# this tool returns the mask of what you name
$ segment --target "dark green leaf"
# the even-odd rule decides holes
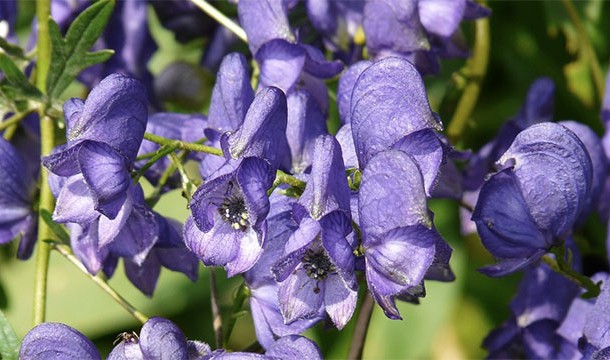
[[[14,58],[25,60],[27,60],[22,48],[18,46],[10,43],[5,39],[1,37],[0,38],[0,48],[6,53]]]
[[[52,45],[52,56],[50,69],[47,81],[47,94],[52,98],[58,98],[61,94],[82,70],[94,64],[107,60],[112,54],[112,50],[107,50],[90,53],[89,50],[103,32],[114,7],[114,0],[100,0],[89,7],[74,20],[67,32],[65,40],[61,35],[58,25],[53,20],[49,18],[49,29]]]
[[[46,209],[41,209],[40,212],[41,217],[61,242],[65,244],[70,244],[70,238],[68,234],[62,226],[53,221],[50,213]]]
[[[5,80],[2,87],[10,90],[2,91],[8,94],[10,97],[15,99],[24,98],[39,100],[43,97],[40,91],[35,86],[31,84],[26,76],[6,54],[0,52],[0,70],[5,74]]]
[[[4,315],[2,311],[0,311],[0,358],[6,360],[17,360],[18,358],[20,343],[12,327],[7,319]]]

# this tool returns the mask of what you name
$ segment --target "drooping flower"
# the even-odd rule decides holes
[[[26,259],[30,257],[36,241],[37,227],[37,217],[32,208],[35,188],[35,179],[27,167],[25,162],[15,148],[1,137],[0,142],[0,244],[5,244],[20,236],[21,238],[17,256],[21,259]]]
[[[326,312],[337,328],[342,329],[352,316],[357,301],[357,284],[354,273],[355,267],[354,245],[348,236],[351,232],[350,213],[350,196],[339,144],[331,135],[322,135],[316,141],[311,174],[304,192],[295,206],[295,219],[300,225],[289,238],[285,245],[284,251],[273,270],[279,285],[280,308],[287,324],[300,319],[309,319],[318,317]]]
[[[431,74],[439,72],[439,57],[468,57],[468,51],[460,32],[459,25],[462,20],[472,20],[489,15],[489,10],[472,1],[466,0],[445,1],[433,0],[376,0],[367,2],[364,11],[363,27],[366,35],[367,45],[370,54],[376,59],[388,56],[398,56],[405,57],[416,65],[422,74]]]
[[[137,80],[118,74],[113,74],[104,79],[99,85],[92,90],[85,102],[79,99],[71,99],[64,104],[67,132],[67,143],[55,149],[52,154],[42,158],[43,165],[52,172],[63,177],[81,175],[93,201],[95,210],[114,220],[125,201],[131,181],[129,170],[134,161],[143,138],[147,119],[147,114],[145,89]]]
[[[586,204],[591,188],[592,167],[590,158],[585,147],[575,134],[563,126],[551,123],[541,123],[530,127],[518,134],[510,147],[502,156],[497,164],[504,169],[492,175],[482,187],[472,219],[475,223],[484,245],[500,262],[495,265],[484,268],[483,272],[491,276],[501,276],[520,269],[539,260],[552,246],[560,244],[570,232],[575,222]]]
[[[427,273],[435,262],[442,263],[448,269],[448,258],[451,251],[434,228],[427,204],[423,177],[414,159],[404,152],[397,150],[387,150],[378,153],[369,160],[363,172],[359,192],[358,203],[359,223],[362,234],[362,245],[364,252],[366,277],[369,290],[389,318],[400,319],[400,315],[394,303],[394,299],[420,288]]]

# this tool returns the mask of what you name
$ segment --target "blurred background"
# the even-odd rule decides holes
[[[489,67],[477,105],[465,136],[457,146],[462,149],[477,149],[493,137],[501,124],[519,110],[530,84],[538,77],[549,76],[556,84],[556,120],[575,120],[589,125],[600,135],[604,132],[599,117],[599,106],[588,63],[579,50],[580,38],[561,1],[490,1],[487,5],[493,10],[490,18],[491,46]],[[508,317],[508,304],[520,279],[519,274],[497,279],[486,278],[475,270],[494,261],[475,236],[463,238],[459,232],[458,205],[451,201],[433,200],[431,206],[437,228],[454,249],[451,265],[457,277],[454,283],[426,283],[427,296],[417,305],[403,303],[398,305],[404,321],[390,321],[377,307],[374,311],[364,351],[365,358],[404,359],[419,358],[452,359],[482,358],[486,355],[480,344],[490,330],[499,325]],[[93,339],[103,355],[108,353],[118,333],[133,330],[139,332],[140,324],[75,267],[54,251],[51,256],[47,320],[67,323]],[[121,266],[109,283],[130,302],[148,316],[164,316],[176,322],[189,338],[214,343],[211,321],[208,270],[201,266],[199,280],[194,284],[182,275],[163,269],[153,297],[149,299],[128,283]],[[14,246],[0,247],[0,307],[21,338],[31,327],[34,269],[34,259],[24,262],[16,260]],[[150,71],[157,76],[177,63],[197,65],[206,41],[205,36],[181,43],[176,40],[173,34],[161,26],[152,7],[149,12],[150,30],[159,47],[149,64]],[[605,75],[610,57],[610,3],[602,0],[574,1]],[[459,69],[465,65],[463,60],[444,61],[440,76],[426,78],[431,103],[445,123],[449,121],[461,94]],[[326,359],[345,359],[355,322],[354,318],[342,332],[320,324],[306,334],[319,344]],[[202,80],[197,103],[186,105],[176,100],[168,100],[165,106],[176,111],[205,111],[214,80],[214,73],[196,70]],[[604,247],[607,229],[593,215],[577,235],[593,245],[585,255],[597,258],[594,252]],[[189,212],[179,190],[164,196],[154,210],[183,222]],[[238,320],[230,344],[232,349],[243,349],[256,342],[251,317],[247,313]],[[225,279],[224,271],[217,271],[223,313],[230,314],[232,300],[241,279]],[[34,2],[20,1],[19,30],[23,43],[29,34]],[[75,83],[66,96],[84,97],[83,88]],[[234,5],[215,2],[228,15],[236,16]],[[474,26],[469,22],[463,26],[464,35],[472,42]],[[337,124],[336,108],[331,108],[329,123]],[[246,52],[245,46],[236,43],[235,50]]]

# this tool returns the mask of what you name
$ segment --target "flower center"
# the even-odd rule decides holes
[[[233,194],[226,197],[225,198],[222,204],[218,207],[218,211],[221,216],[223,220],[229,223],[233,229],[237,230],[246,231],[249,225],[248,214],[243,197],[237,194]]]
[[[330,275],[336,273],[336,268],[332,263],[330,259],[323,248],[321,248],[316,250],[310,249],[307,250],[302,259],[303,267],[310,278],[317,281],[326,279]]]

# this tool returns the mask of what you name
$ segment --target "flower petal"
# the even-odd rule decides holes
[[[307,58],[307,52],[302,46],[291,43],[282,39],[274,39],[262,45],[255,57],[260,66],[260,85],[262,88],[272,86],[278,87],[286,94],[292,92],[301,74]]]
[[[352,93],[351,104],[351,121],[355,144],[361,168],[365,168],[367,163],[376,153],[388,149],[402,137],[415,131],[429,128],[440,130],[442,126],[435,115],[431,110],[422,78],[414,66],[406,60],[399,58],[386,58],[372,65],[363,71],[356,82]]]
[[[156,359],[187,359],[187,348],[186,339],[183,333],[175,324],[168,320],[158,317],[152,317],[143,326],[140,333],[140,347],[145,358]]]
[[[358,78],[363,71],[373,64],[371,61],[363,60],[351,65],[344,71],[339,79],[337,91],[337,105],[339,114],[342,124],[351,123],[351,106],[352,92]]]
[[[117,215],[126,198],[126,192],[129,187],[131,182],[131,178],[127,170],[126,159],[106,144],[97,142],[84,141],[78,153],[78,162],[84,178],[91,191],[93,198],[95,209],[109,218],[114,219]]]
[[[189,217],[186,221],[184,229],[184,235],[186,246],[201,260],[208,266],[224,266],[235,258],[239,250],[239,239],[245,235],[239,230],[232,229],[227,223],[215,227],[208,232],[201,232],[195,224],[193,217]],[[218,216],[216,221],[225,222]],[[251,228],[247,231],[255,232]]]
[[[358,294],[357,290],[350,289],[339,276],[330,275],[325,281],[324,303],[326,311],[338,330],[341,330],[350,320],[355,310],[357,301]]]
[[[324,291],[318,288],[318,285],[325,286],[324,282],[319,284],[308,276],[304,270],[300,269],[294,274],[290,276],[284,281],[279,284],[279,290],[278,295],[281,300],[279,303],[280,309],[286,323],[289,324],[295,321],[305,319],[310,319],[318,316],[322,313],[323,309]]]
[[[269,348],[265,354],[267,356],[280,359],[305,359],[314,360],[323,359],[320,351],[314,342],[304,337],[295,335],[291,335],[280,338],[273,346]]]
[[[35,327],[26,334],[21,345],[19,359],[55,359],[59,360],[70,359],[78,360],[97,359],[101,359],[101,356],[91,341],[75,329],[64,324],[47,322],[40,324]]]
[[[418,167],[412,157],[402,151],[394,150],[387,150],[372,158],[362,176],[359,194],[359,212],[360,226],[363,233],[363,243],[366,247],[371,235],[380,235],[392,229],[421,223],[426,226],[431,227],[431,220],[428,214],[427,202],[424,187],[423,179]]]
[[[256,54],[261,46],[266,42],[273,39],[284,39],[290,41],[295,41],[294,36],[290,29],[285,1],[271,0],[246,0],[238,2],[238,10],[239,22],[246,32],[248,37],[248,45],[252,54]]]
[[[60,192],[53,215],[53,220],[60,223],[72,222],[73,223],[87,224],[101,215],[94,208],[94,202],[89,189],[82,176],[80,174],[69,177],[66,181]]]
[[[250,78],[245,57],[239,53],[230,53],[224,57],[218,71],[215,84],[212,93],[208,115],[208,119],[210,127],[221,132],[236,130],[242,123],[245,117],[247,111],[254,98],[254,92],[250,84]]]
[[[427,32],[443,37],[449,37],[455,32],[456,32],[463,16],[466,4],[466,0],[420,0],[418,3],[418,7],[420,20]]]

